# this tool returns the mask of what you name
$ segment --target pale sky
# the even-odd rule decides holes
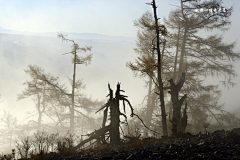
[[[146,4],[152,1],[148,0],[0,0],[0,26],[7,29],[22,31],[39,32],[58,32],[63,31],[67,32],[88,33],[96,33],[113,36],[119,36],[136,37],[137,29],[133,25],[133,21],[141,17],[141,15],[147,11],[152,11],[152,7]],[[224,0],[223,7],[229,7],[234,5],[234,11],[231,18],[232,24],[229,31],[224,34],[224,41],[229,43],[238,40],[240,36],[239,28],[240,28],[239,18],[240,14],[240,0]],[[176,7],[172,5],[179,5],[179,0],[156,0],[158,7],[158,17],[160,17],[162,22],[163,16],[167,17],[170,11]],[[235,99],[239,101],[238,97],[231,96],[228,98],[232,98],[232,105],[238,105],[234,103]],[[240,66],[238,62],[236,66],[238,75],[240,76]],[[232,90],[235,96],[239,93],[239,89]],[[234,81],[238,83],[240,81],[238,76]],[[240,50],[239,41],[236,50]],[[228,96],[230,92],[226,92],[224,96]],[[222,34],[219,30],[217,33]]]
[[[57,32],[62,31],[84,33],[96,33],[114,36],[122,36],[135,37],[137,29],[133,25],[133,20],[138,19],[146,10],[152,11],[151,6],[147,5],[151,0],[0,0],[0,26],[4,28],[21,31],[42,32]],[[161,18],[168,16],[169,11],[175,8],[175,5],[179,5],[179,0],[156,0],[158,7],[158,16]],[[235,3],[234,9],[233,18],[237,18],[240,12],[240,4],[239,0],[225,0],[223,6],[229,7]],[[236,21],[235,23],[232,27],[236,26]]]
[[[84,33],[96,33],[114,36],[121,36],[136,37],[136,28],[133,27],[133,20],[138,19],[142,14],[148,10],[151,11],[151,6],[144,4],[151,2],[148,0],[1,0],[0,3],[1,8],[0,13],[1,20],[0,21],[0,26],[4,28],[15,30],[37,32],[56,32],[60,31]],[[168,3],[177,4],[176,0],[161,1],[157,0],[157,3],[159,7],[159,17],[167,16],[170,9],[175,7],[169,5]]]

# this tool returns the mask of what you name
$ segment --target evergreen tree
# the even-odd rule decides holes
[[[221,92],[218,88],[218,85],[211,85],[203,86],[204,78],[211,76],[224,76],[225,80],[221,83],[227,87],[233,86],[234,84],[231,80],[236,76],[233,63],[240,59],[239,53],[233,51],[236,44],[235,42],[227,44],[223,42],[223,36],[213,35],[206,37],[202,37],[197,34],[201,31],[209,31],[216,30],[227,31],[228,27],[230,24],[229,18],[232,12],[232,8],[227,9],[223,9],[221,0],[205,1],[188,0],[188,1],[181,0],[179,8],[170,12],[168,19],[163,19],[166,25],[172,32],[172,40],[176,45],[176,53],[174,67],[173,77],[177,77],[173,80],[177,81],[180,77],[182,72],[186,72],[186,81],[182,91],[188,95],[187,99],[190,116],[194,123],[196,124],[206,120],[210,116],[216,118],[220,125],[224,126],[219,120],[220,117],[228,119],[233,116],[222,110],[223,105],[218,105],[218,101]],[[222,111],[223,113],[217,116],[212,110]],[[215,12],[210,11],[214,8],[218,10]],[[181,55],[178,55],[179,51]]]

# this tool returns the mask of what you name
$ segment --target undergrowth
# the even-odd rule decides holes
[[[82,141],[78,136],[68,133],[64,136],[59,136],[59,133],[53,134],[48,134],[45,132],[40,132],[34,133],[32,137],[25,137],[20,139],[16,141],[16,152],[14,156],[14,153],[0,156],[0,160],[9,160],[15,157],[17,160],[20,155],[20,160],[36,160],[40,158],[47,158],[56,155],[70,156],[81,152],[81,154],[96,154],[106,152],[113,150],[117,151],[126,150],[138,147],[144,147],[148,145],[152,145],[157,143],[166,141],[168,140],[178,138],[174,136],[166,137],[159,139],[156,136],[142,139],[139,130],[135,129],[132,133],[128,131],[127,135],[123,135],[123,139],[120,145],[110,145],[109,143],[105,144],[97,143],[90,143],[90,145],[84,149],[80,149],[79,152],[71,150],[74,146]],[[185,136],[189,136],[186,133]]]

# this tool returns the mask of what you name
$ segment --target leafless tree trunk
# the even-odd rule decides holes
[[[120,117],[119,102],[120,88],[120,84],[119,84],[116,91],[116,96],[109,101],[111,101],[110,104],[111,104],[110,109],[110,121],[111,119],[110,126],[110,143],[113,144],[119,144],[120,142],[120,134],[119,130],[120,124],[119,125],[120,121]]]
[[[82,51],[86,52],[87,51],[91,51],[91,47],[87,47],[80,48],[79,46],[74,40],[66,39],[64,35],[63,34],[59,34],[58,36],[60,39],[61,37],[63,41],[71,41],[73,44],[72,51],[68,53],[74,54],[73,55],[73,61],[74,67],[73,72],[72,87],[71,102],[71,106],[69,106],[70,110],[70,132],[73,133],[74,133],[74,119],[75,103],[74,99],[75,97],[76,79],[76,64],[84,64],[86,65],[90,63],[92,58],[92,54],[90,54],[85,57],[79,57],[77,54],[79,50]]]
[[[45,111],[45,87],[42,92],[43,96],[42,94],[42,111],[41,108],[41,96],[39,94],[41,93],[37,93],[37,103],[38,117],[38,123],[37,121],[38,125],[38,129],[40,132],[42,125],[41,121],[42,123],[42,116]]]
[[[179,23],[178,32],[177,38],[176,53],[175,57],[174,68],[173,79],[174,83],[176,83],[176,79],[177,65],[178,54],[179,46],[180,31],[180,25]]]
[[[70,114],[71,112],[70,119],[70,127],[71,133],[74,133],[74,108],[75,102],[74,104],[74,99],[75,93],[74,95],[75,84],[75,80],[76,66],[76,59],[77,53],[75,48],[74,53],[74,67],[73,76],[72,91],[72,98],[71,100],[72,104],[70,108]],[[75,46],[75,41],[74,44]]]
[[[149,117],[153,117],[149,114],[151,114],[150,111],[152,107],[151,104],[151,96],[152,84],[152,80],[150,76],[149,77],[149,81],[148,96],[147,102],[146,117],[145,122],[147,127],[151,126],[150,125],[149,120],[151,123],[151,118]],[[144,130],[144,137],[148,137],[148,131],[146,127]]]
[[[181,89],[185,80],[185,73],[182,73],[182,76],[177,85],[174,84],[173,79],[167,80],[170,82],[170,86],[168,87],[164,87],[164,89],[170,89],[169,93],[171,94],[171,98],[173,106],[173,116],[171,122],[172,120],[172,133],[173,135],[177,135],[179,126],[180,126],[181,120],[181,107],[183,103],[187,96],[186,93],[179,101],[178,95],[179,97],[179,92]],[[186,106],[185,108],[185,115],[186,113]],[[186,125],[181,124],[184,126]]]
[[[115,99],[113,96],[113,90],[111,89],[109,84],[108,83],[109,93],[107,97],[109,96],[109,98],[108,102],[99,109],[96,113],[104,109],[104,114],[102,126],[103,127],[98,130],[95,130],[95,131],[87,135],[90,137],[84,140],[76,146],[72,148],[74,149],[72,150],[76,150],[85,144],[95,139],[96,139],[98,143],[102,141],[103,143],[107,143],[105,141],[105,135],[108,131],[110,135],[110,144],[120,144],[120,134],[119,130],[120,124],[120,117],[121,115],[127,118],[125,114],[121,113],[119,107],[119,102],[120,100],[123,101],[124,113],[125,111],[125,102],[127,102],[130,107],[131,111],[131,117],[136,114],[133,113],[133,109],[130,102],[125,98],[128,96],[122,95],[119,93],[124,91],[120,89],[120,83],[117,84],[117,89],[115,93]],[[110,108],[110,125],[106,126],[105,125],[107,118],[108,108]]]
[[[182,114],[183,116],[182,115],[181,119],[178,129],[180,131],[183,133],[185,133],[185,130],[187,126],[187,123],[188,117],[186,113],[187,107],[187,102],[185,102],[185,107]]]
[[[153,8],[154,13],[155,25],[156,35],[157,41],[157,45],[156,47],[158,56],[157,67],[157,72],[158,82],[159,88],[158,88],[160,93],[159,96],[160,100],[160,104],[162,116],[162,123],[163,131],[163,135],[168,135],[166,119],[165,105],[164,98],[164,93],[163,86],[161,69],[162,65],[161,62],[162,62],[161,58],[160,43],[159,38],[160,34],[158,22],[157,11],[156,12],[157,8],[156,5],[155,0],[153,0],[151,4]],[[162,32],[165,32],[165,28],[164,31]]]
[[[147,118],[145,124],[146,122],[146,126],[149,127],[144,129],[144,137],[147,137],[148,135],[149,130],[148,128],[150,128],[151,124],[152,117],[155,105],[155,102],[157,98],[157,94],[155,94],[156,91],[157,93],[158,88],[159,87],[155,86],[154,91],[155,92],[151,94],[149,105],[148,109],[147,110]]]

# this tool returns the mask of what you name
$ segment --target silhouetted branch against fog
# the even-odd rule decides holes
[[[86,53],[87,51],[91,51],[92,47],[91,46],[79,47],[79,46],[74,40],[68,39],[65,37],[68,35],[58,34],[58,38],[62,39],[63,43],[64,41],[68,42],[72,42],[73,43],[72,47],[72,51],[70,52],[65,53],[62,55],[67,54],[71,53],[74,57],[75,55],[76,55],[76,63],[75,61],[75,63],[78,64],[85,64],[86,66],[90,64],[92,60],[92,55],[94,54],[89,54],[84,57],[83,56],[79,56],[77,55],[75,54],[79,53],[77,52],[84,51]],[[72,63],[74,63],[74,62],[74,58],[73,57]]]

